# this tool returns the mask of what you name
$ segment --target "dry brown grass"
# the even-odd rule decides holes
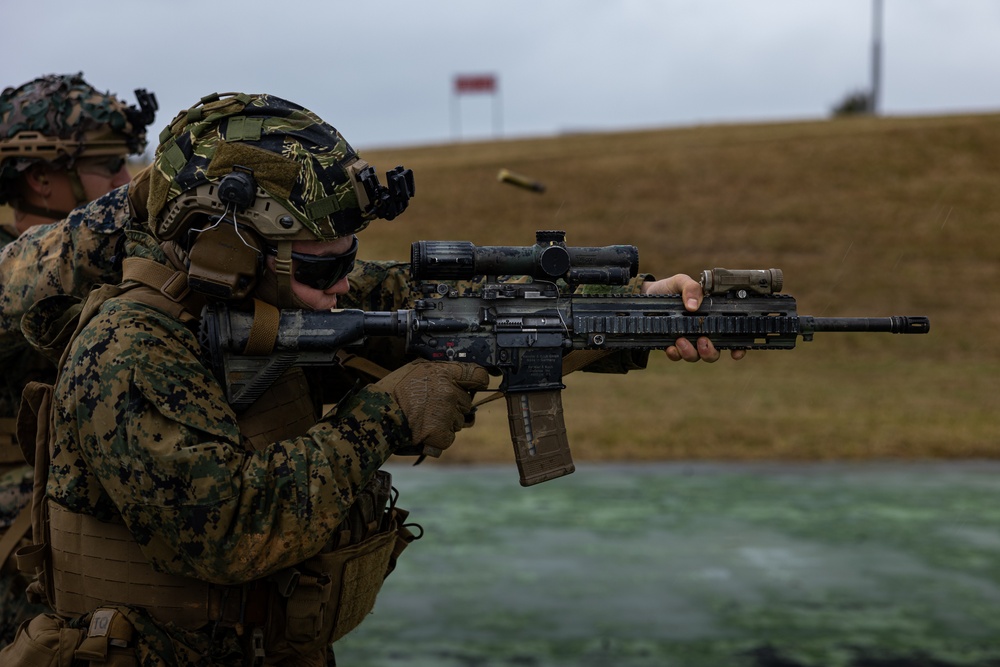
[[[401,163],[414,169],[418,192],[410,210],[396,222],[375,224],[365,234],[363,249],[369,258],[407,257],[412,239],[460,239],[482,244],[531,244],[536,229],[565,229],[573,245],[637,244],[643,269],[661,275],[679,271],[695,275],[705,268],[783,268],[787,292],[797,297],[801,314],[830,316],[916,314],[931,316],[932,334],[922,337],[823,333],[790,352],[756,352],[740,363],[674,364],[654,357],[649,370],[620,377],[579,375],[569,378],[563,399],[574,455],[582,459],[995,457],[999,452],[1000,320],[996,287],[1000,278],[1000,115],[959,117],[855,119],[808,123],[709,127],[362,152],[382,169]],[[503,403],[483,407],[476,428],[462,433],[449,460],[510,460]],[[496,182],[501,167],[543,180],[549,190],[541,196]]]
[[[375,223],[363,235],[362,254],[369,258],[405,258],[414,239],[460,239],[482,244],[531,245],[536,229],[564,229],[572,245],[636,244],[644,270],[660,275],[679,271],[695,275],[705,268],[782,268],[787,292],[797,297],[801,314],[831,316],[909,314],[931,316],[930,336],[823,334],[789,352],[755,352],[743,361],[688,365],[654,358],[647,371],[621,377],[582,375],[569,377],[563,399],[571,442],[577,459],[786,458],[996,457],[998,453],[1000,390],[1000,242],[1000,114],[957,117],[850,119],[822,122],[707,127],[369,151],[362,154],[383,171],[399,163],[415,169],[417,195],[407,213],[396,221]],[[446,461],[511,460],[502,400],[481,408],[476,428],[463,432]],[[548,191],[542,196],[497,182],[500,167],[544,180]]]

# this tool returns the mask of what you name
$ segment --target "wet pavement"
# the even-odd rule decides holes
[[[912,463],[756,464],[679,463],[580,465],[574,475],[526,489],[519,486],[515,466],[390,466],[403,505],[427,535],[409,548],[380,595],[373,614],[359,628],[336,644],[338,664],[381,666],[588,666],[935,667],[1000,665],[1000,461]]]

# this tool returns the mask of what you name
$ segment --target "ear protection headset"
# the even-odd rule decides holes
[[[208,216],[209,225],[203,228],[189,230],[189,271],[188,282],[190,289],[217,299],[236,300],[245,298],[252,290],[263,267],[265,246],[259,236],[245,228],[241,231],[237,216],[256,204],[257,186],[251,169],[238,166],[222,178],[215,189],[215,197],[224,207],[221,214]]]

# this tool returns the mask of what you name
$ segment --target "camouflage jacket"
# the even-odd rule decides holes
[[[158,570],[223,584],[245,583],[299,562],[319,551],[353,501],[355,492],[382,465],[396,445],[408,441],[409,432],[398,406],[383,392],[366,388],[350,395],[305,434],[252,453],[244,447],[237,420],[211,370],[204,365],[196,335],[177,320],[145,304],[132,301],[127,294],[107,300],[71,344],[68,359],[55,388],[52,455],[46,495],[68,509],[109,521],[123,520]]]
[[[117,232],[124,223],[123,216],[109,223],[106,216],[100,216],[94,204],[74,210],[67,221],[32,227],[19,236],[12,225],[0,227],[0,339],[0,418],[9,424],[17,414],[22,387],[31,380],[54,382],[55,365],[30,348],[20,332],[20,318],[36,299],[53,294],[66,292],[82,296],[96,283],[109,279]],[[30,604],[24,594],[28,580],[18,572],[13,562],[0,564],[0,648],[11,641],[18,626],[22,621],[49,610],[44,605]],[[29,505],[32,491],[33,471],[28,464],[0,466],[0,535],[4,534],[17,515]]]
[[[3,381],[0,385],[0,417],[13,417],[18,407],[22,388],[29,380],[54,381],[55,366],[33,351],[20,331],[21,318],[32,304],[44,297],[56,294],[67,294],[84,298],[94,285],[120,282],[121,272],[115,261],[116,247],[128,218],[126,185],[100,198],[71,212],[68,218],[60,222],[31,227],[0,252],[0,365],[4,368]]]

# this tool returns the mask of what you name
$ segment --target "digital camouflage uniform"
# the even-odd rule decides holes
[[[19,623],[23,620],[46,610],[45,606],[29,604],[25,594],[27,581],[17,570],[12,558],[0,563],[0,648],[10,642]],[[0,463],[0,538],[4,535],[20,513],[30,502],[33,483],[33,470],[29,465],[10,463]],[[0,388],[0,419],[12,420],[16,412],[15,401],[19,401],[20,393],[13,390],[14,378],[26,373],[18,368],[19,360],[15,357],[0,356],[0,366],[3,370],[3,384]],[[12,226],[2,225],[0,229],[0,247],[6,246],[16,238],[16,231]],[[15,446],[13,436],[0,432],[0,437],[5,440],[4,447]],[[0,293],[7,282],[0,276]],[[4,431],[11,430],[9,425]]]
[[[85,333],[69,366],[75,371],[63,377],[58,393],[73,396],[61,404],[61,419],[92,429],[81,439],[83,453],[71,443],[59,444],[49,488],[53,496],[68,507],[106,519],[115,515],[116,501],[129,509],[122,514],[136,537],[168,528],[177,551],[163,555],[162,568],[218,581],[234,581],[293,562],[330,532],[355,487],[388,457],[389,443],[407,437],[401,416],[385,407],[373,414],[373,397],[359,392],[302,438],[277,444],[265,453],[248,454],[239,447],[239,432],[214,376],[202,364],[196,339],[189,329],[146,305],[130,303],[126,299],[109,301]],[[67,221],[30,231],[0,257],[0,349],[12,360],[28,345],[15,324],[34,301],[53,294],[86,295],[95,284],[115,284],[122,278],[115,251],[128,218],[127,185],[74,212]],[[231,631],[218,630],[214,637],[159,625],[141,609],[119,608],[136,627],[142,664],[195,665],[241,659],[244,647]],[[350,277],[351,291],[340,299],[341,307],[388,310],[412,307],[414,295],[407,262],[359,261]],[[274,470],[300,470],[300,478],[288,488],[287,495],[252,516],[252,525],[231,522],[241,509],[270,497],[269,480]],[[373,339],[361,355],[391,369],[404,363],[400,338]],[[212,489],[201,504],[190,504],[185,488],[156,489],[157,480],[167,480],[179,470],[199,469],[198,490]],[[295,494],[316,479],[328,480],[327,520],[317,520],[312,509],[303,509]],[[164,447],[159,456],[116,451],[129,428],[141,427]],[[168,444],[189,444],[201,439],[199,460],[174,460],[164,454]],[[233,571],[231,558],[242,549],[269,555],[270,559],[240,558],[250,570]],[[121,470],[142,470],[149,487],[122,484]],[[164,527],[160,503],[179,502],[186,512],[171,515],[172,528]],[[645,365],[608,358],[604,371],[619,372]],[[114,396],[133,392],[138,377],[147,396],[116,403]],[[133,244],[132,253],[158,255],[159,250],[150,242]],[[336,457],[317,451],[316,443],[336,443]],[[125,351],[138,345],[149,358],[133,359]],[[343,392],[358,378],[348,375],[332,393]],[[85,459],[99,464],[92,470],[81,470],[75,465]],[[30,494],[31,476],[22,477],[20,490]],[[174,386],[169,397],[155,394],[159,386]],[[87,416],[75,412],[77,406],[88,406]],[[136,419],[137,400],[146,407]],[[204,406],[221,406],[215,413],[207,413]],[[296,535],[290,546],[281,538]],[[85,628],[87,617],[75,622]],[[177,382],[187,389],[178,394]]]

